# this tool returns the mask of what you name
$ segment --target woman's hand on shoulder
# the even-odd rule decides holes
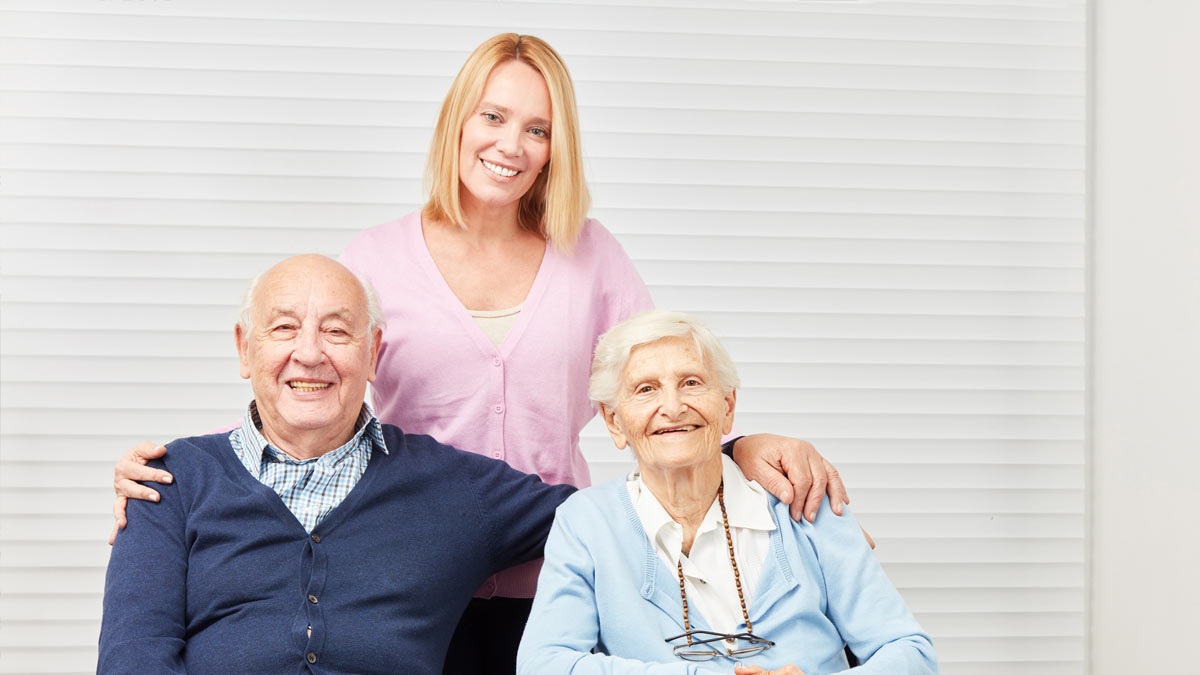
[[[834,512],[841,516],[844,504],[850,503],[845,486],[836,468],[817,452],[813,445],[806,441],[773,434],[753,434],[736,440],[733,451],[733,458],[748,478],[757,482],[783,502],[790,505],[791,517],[798,522],[804,516],[811,522],[815,520],[818,508],[827,492]]]
[[[734,675],[806,675],[801,669],[793,665],[788,665],[781,668],[771,670],[767,670],[759,666],[735,666]]]
[[[118,530],[124,528],[127,522],[125,515],[127,498],[131,498],[157,502],[159,498],[158,492],[139,483],[141,481],[169,484],[174,479],[170,473],[147,466],[148,460],[164,456],[166,450],[164,446],[154,444],[148,441],[143,441],[125,453],[117,462],[114,468],[114,490],[117,496],[113,506],[115,524],[110,534],[108,544],[113,545]]]

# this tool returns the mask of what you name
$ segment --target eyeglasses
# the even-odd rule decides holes
[[[682,659],[695,662],[707,661],[720,656],[735,658],[748,657],[762,652],[772,647],[775,643],[747,632],[736,634],[724,634],[701,630],[692,630],[667,639],[664,642],[671,643],[682,638],[688,641],[684,644],[673,645],[673,654]]]

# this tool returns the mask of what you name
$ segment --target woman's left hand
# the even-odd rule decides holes
[[[755,434],[740,438],[734,443],[733,458],[746,477],[757,482],[783,502],[790,505],[791,517],[798,522],[803,515],[811,522],[815,520],[819,506],[827,491],[833,511],[840,516],[843,512],[843,504],[850,503],[846,489],[836,468],[819,454],[810,442],[772,434]]]

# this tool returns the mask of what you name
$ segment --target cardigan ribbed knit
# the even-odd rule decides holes
[[[225,433],[173,441],[158,466],[174,474],[174,483],[156,486],[163,495],[159,503],[130,500],[127,526],[117,537],[107,571],[98,671],[102,673],[153,672],[204,672],[439,673],[455,624],[479,583],[497,571],[540,556],[556,507],[574,488],[548,485],[501,462],[442,445],[427,435],[406,435],[392,425],[382,425],[389,453],[375,452],[359,484],[309,535],[273,491],[253,478],[236,458]]]

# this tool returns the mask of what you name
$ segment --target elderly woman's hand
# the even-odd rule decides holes
[[[748,478],[757,482],[783,502],[790,505],[791,517],[798,522],[803,514],[810,522],[815,520],[818,508],[827,490],[834,513],[842,515],[844,505],[849,503],[847,492],[837,469],[820,455],[810,442],[772,434],[755,434],[737,439],[733,451],[733,458]]]
[[[767,670],[759,666],[735,666],[734,675],[806,675],[801,669],[793,665],[788,665],[781,668],[771,670]]]
[[[109,546],[114,544],[118,530],[124,528],[126,524],[125,512],[127,499],[132,498],[158,502],[159,495],[156,491],[139,483],[138,481],[156,482],[166,484],[173,480],[170,473],[146,466],[150,459],[162,457],[166,451],[165,447],[144,441],[121,456],[114,468],[114,490],[117,496],[113,506],[114,526],[110,533]]]

